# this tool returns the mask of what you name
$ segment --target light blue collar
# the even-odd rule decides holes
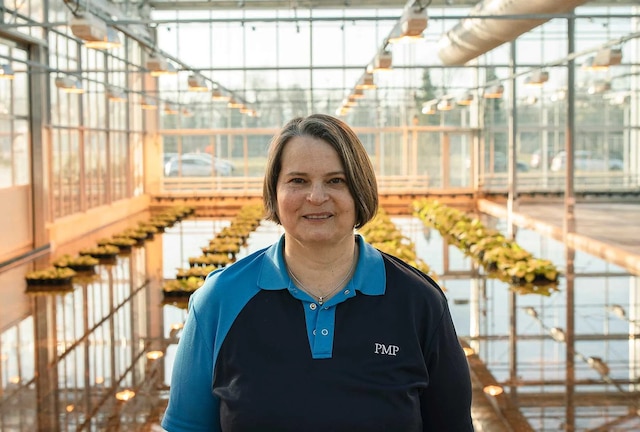
[[[359,256],[355,272],[351,282],[356,290],[367,295],[384,295],[386,285],[386,274],[381,253],[363,239],[361,235],[356,235],[356,239],[359,250]],[[264,257],[257,284],[261,289],[272,290],[287,289],[292,283],[287,271],[283,253],[284,243],[284,233],[277,242],[265,250]]]

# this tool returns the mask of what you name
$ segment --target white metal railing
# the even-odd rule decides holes
[[[211,177],[167,177],[151,187],[151,193],[156,195],[197,196],[219,195],[238,196],[262,196],[263,177],[213,176]],[[432,185],[428,176],[378,176],[379,192],[385,194],[448,194],[471,193],[474,189],[470,186],[442,188],[439,181]],[[574,191],[579,192],[640,192],[640,177],[619,172],[594,173],[577,173],[574,180]],[[545,173],[527,172],[517,174],[517,184],[516,191],[520,193],[561,193],[566,189],[564,173]],[[508,173],[484,174],[480,179],[479,191],[506,193],[509,189]]]
[[[580,172],[575,174],[573,183],[575,192],[623,192],[640,191],[640,176],[615,171],[613,172]],[[566,188],[564,172],[549,172],[545,173],[535,172],[518,172],[516,179],[517,183],[516,191],[521,192],[531,193],[538,192],[562,192]],[[509,188],[509,181],[507,173],[495,173],[482,175],[479,188],[484,191],[497,192],[507,192]]]
[[[202,196],[211,194],[236,196],[240,195],[253,196],[262,196],[263,181],[262,177],[211,176],[213,177],[164,177],[157,187],[152,187],[153,193],[167,195],[187,195]],[[378,178],[378,186],[381,193],[393,194],[410,193],[427,193],[430,189],[428,175],[420,176],[383,176]]]

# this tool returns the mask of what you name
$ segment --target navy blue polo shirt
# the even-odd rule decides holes
[[[188,316],[180,341],[174,365],[169,403],[162,426],[169,431],[219,431],[234,432],[257,431],[350,431],[473,431],[470,415],[471,389],[467,361],[459,344],[444,294],[430,278],[397,258],[382,253],[356,235],[360,253],[354,275],[345,288],[321,305],[294,285],[287,273],[283,257],[284,236],[276,243],[210,275],[204,285],[191,298]]]

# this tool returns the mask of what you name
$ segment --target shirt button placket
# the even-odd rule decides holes
[[[314,352],[323,356],[331,356],[333,345],[333,332],[335,316],[335,307],[330,307],[327,309],[324,307],[319,308],[318,318],[316,322],[316,334],[314,346]]]

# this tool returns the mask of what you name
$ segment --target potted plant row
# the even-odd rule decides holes
[[[415,244],[408,238],[401,233],[384,210],[380,209],[374,218],[364,226],[359,229],[358,233],[362,235],[371,245],[382,251],[398,258],[428,275],[433,279],[437,281],[438,277],[428,264],[418,257],[415,248]]]
[[[108,244],[100,245],[85,248],[80,250],[79,253],[81,255],[88,255],[100,259],[114,259],[120,251],[118,247]]]
[[[192,276],[190,277],[166,281],[163,286],[163,295],[167,297],[180,297],[189,296],[199,288],[201,287],[204,282],[204,279],[196,276]]]
[[[65,254],[53,262],[54,267],[62,268],[67,267],[75,271],[80,272],[85,272],[92,271],[96,268],[94,267],[99,264],[99,260],[89,255],[79,255],[73,258],[70,254]]]
[[[534,257],[530,252],[524,249],[514,241],[505,237],[500,231],[487,227],[477,218],[472,218],[464,212],[454,208],[443,205],[433,200],[422,199],[414,201],[413,206],[415,215],[422,220],[424,224],[438,230],[443,238],[460,249],[464,254],[470,257],[486,271],[488,275],[524,289],[518,289],[520,293],[531,292],[548,295],[557,287],[559,271],[551,261]]]
[[[221,268],[236,261],[236,256],[240,249],[244,245],[251,232],[259,225],[263,212],[261,205],[250,205],[242,208],[228,226],[219,231],[217,235],[209,242],[209,246],[202,248],[203,255],[188,258],[190,269],[177,269],[176,279],[167,281],[163,284],[163,292],[165,296],[171,298],[172,304],[176,297],[183,296],[189,296],[200,286],[207,275],[216,269]],[[199,285],[196,280],[200,281]]]
[[[57,267],[53,266],[48,268],[28,272],[25,276],[27,286],[32,288],[39,287],[46,287],[71,285],[72,278],[76,275],[76,271],[67,267]]]

